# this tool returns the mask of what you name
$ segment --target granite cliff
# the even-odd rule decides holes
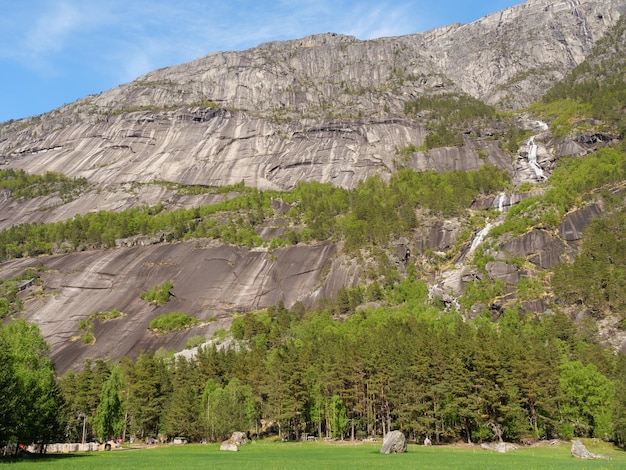
[[[420,120],[406,119],[402,111],[406,102],[420,95],[445,92],[466,93],[485,102],[513,109],[530,104],[583,59],[595,43],[626,9],[624,1],[561,1],[533,0],[465,25],[454,25],[419,34],[366,41],[335,34],[323,34],[280,43],[268,43],[246,51],[214,53],[190,63],[154,71],[130,83],[32,119],[3,126],[0,132],[0,159],[15,168],[24,168],[31,172],[58,171],[72,177],[85,177],[98,186],[161,180],[190,184],[224,185],[241,182],[260,188],[289,189],[299,180],[317,180],[347,187],[375,173],[389,174],[394,168],[394,150],[412,144],[420,148],[427,132]],[[436,159],[422,153],[414,164],[419,169],[472,169],[483,163],[478,158],[479,143],[470,142],[465,146],[436,155]],[[506,167],[509,160],[495,147],[487,147],[489,162]]]
[[[240,183],[263,190],[291,190],[300,181],[316,181],[350,189],[373,174],[387,180],[400,166],[420,171],[473,170],[489,164],[509,172],[514,187],[537,179],[528,161],[530,143],[523,142],[518,152],[508,152],[497,137],[504,132],[496,122],[478,130],[465,123],[462,145],[428,149],[423,146],[429,131],[426,116],[405,114],[405,105],[418,97],[448,94],[472,97],[506,111],[516,111],[532,103],[588,56],[596,42],[626,13],[626,0],[531,0],[466,25],[457,24],[413,35],[364,41],[348,36],[328,33],[285,42],[268,43],[246,51],[213,53],[192,62],[151,72],[137,80],[39,116],[0,125],[0,169],[11,168],[41,174],[52,171],[87,180],[90,187],[69,201],[52,194],[29,199],[13,199],[9,192],[0,193],[0,230],[27,223],[60,221],[99,210],[119,211],[144,205],[164,204],[166,210],[196,207],[225,199],[217,194],[181,194],[172,185],[226,186]],[[289,308],[298,302],[310,305],[360,281],[362,267],[341,255],[341,246],[329,243],[272,250],[237,248],[203,240],[170,244],[158,240],[115,248],[8,261],[0,265],[0,277],[6,280],[30,267],[45,266],[40,285],[25,290],[23,317],[39,323],[61,371],[80,365],[86,358],[132,356],[144,348],[183,348],[188,337],[199,334],[208,337],[218,328],[228,326],[231,314],[284,302]],[[503,241],[496,260],[487,266],[488,276],[513,284],[527,275],[528,269],[548,269],[574,255],[583,227],[603,209],[595,206],[567,215],[558,234],[535,229],[521,237]],[[160,338],[146,331],[151,319],[167,310],[139,302],[139,293],[165,278],[175,282],[174,306],[212,323]],[[392,260],[402,267],[403,249],[416,253],[443,252],[463,241],[464,220],[426,220],[411,240],[397,240]],[[584,154],[599,143],[557,139],[525,117],[519,117],[514,124],[537,134],[536,161],[549,173],[560,154]],[[77,334],[77,323],[95,311],[116,308],[129,315],[97,326],[94,346],[69,341]],[[430,280],[446,286],[444,301],[452,300],[478,272],[465,266]],[[475,201],[476,211],[500,206],[494,195]],[[509,256],[526,258],[531,264],[521,269],[507,262]],[[507,208],[529,195],[513,190],[505,204]],[[264,238],[284,229],[269,221]],[[543,311],[546,303],[528,305],[528,310]]]

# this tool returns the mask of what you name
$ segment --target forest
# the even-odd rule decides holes
[[[134,361],[126,359],[115,363],[100,360],[86,363],[80,371],[67,373],[56,381],[46,346],[36,327],[17,320],[2,327],[0,339],[2,399],[0,441],[47,442],[54,440],[80,442],[84,428],[87,440],[132,437],[136,439],[185,437],[193,441],[220,441],[239,429],[256,438],[278,433],[283,439],[298,439],[304,432],[314,436],[347,439],[382,435],[390,429],[400,429],[413,441],[429,437],[436,443],[490,441],[500,432],[506,441],[520,442],[557,438],[590,437],[626,443],[626,357],[601,346],[592,322],[577,325],[562,313],[537,319],[508,309],[496,324],[486,314],[471,322],[426,303],[426,288],[414,279],[412,291],[422,293],[392,308],[360,308],[337,322],[335,313],[342,309],[339,301],[309,312],[299,305],[288,311],[282,304],[236,317],[230,332],[236,340],[230,347],[202,346],[191,360],[166,351],[144,352]]]

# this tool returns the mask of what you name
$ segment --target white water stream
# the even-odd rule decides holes
[[[537,159],[538,147],[535,141],[536,136],[532,136],[528,141],[527,145],[528,149],[528,162],[530,166],[533,170],[538,180],[543,180],[547,179],[541,166],[537,163]]]
[[[493,207],[497,207],[499,212],[502,213],[504,210],[504,205],[507,199],[507,197],[506,193],[502,192],[503,193],[500,193],[498,197],[494,200]]]
[[[463,260],[456,264],[455,268],[446,272],[442,279],[429,287],[428,297],[430,301],[437,297],[442,300],[450,307],[460,310],[461,308],[457,298],[460,293],[459,288],[454,286],[460,286],[460,280],[466,271],[466,267]],[[463,257],[465,259],[469,257],[481,244],[492,228],[504,221],[504,205],[507,198],[506,193],[501,193],[494,201],[493,206],[498,208],[500,215],[492,222],[487,222],[485,226],[475,234],[470,247]]]
[[[442,300],[450,308],[461,309],[457,298],[463,291],[463,276],[471,273],[471,268],[465,265],[464,259],[470,259],[472,254],[477,250],[492,229],[504,221],[504,209],[512,204],[510,196],[503,192],[494,199],[492,207],[497,208],[499,215],[492,221],[488,221],[484,227],[475,234],[468,250],[463,256],[463,260],[457,263],[455,267],[442,273],[433,285],[429,286],[428,298],[431,300],[436,298]],[[538,153],[538,145],[535,140],[542,133],[550,129],[547,123],[540,121],[533,121],[533,127],[539,131],[528,140],[526,146],[528,152],[527,157],[528,164],[532,169],[537,180],[543,181],[547,179],[544,171],[537,161]]]
[[[579,0],[569,0],[568,3],[572,8],[572,12],[577,18],[579,22],[582,27],[585,40],[588,44],[592,44],[593,40],[589,32],[586,19],[581,13],[578,7]]]
[[[538,134],[533,136],[527,141],[528,157],[528,162],[535,174],[537,179],[543,181],[547,179],[545,175],[544,171],[537,161],[538,150],[538,146],[535,141],[536,137],[538,137]],[[548,129],[548,125],[544,122],[540,121],[536,121],[536,125],[542,132]]]
[[[473,253],[478,247],[482,242],[485,237],[494,225],[491,223],[487,223],[485,227],[478,232],[474,238],[470,247],[466,255],[466,257]]]

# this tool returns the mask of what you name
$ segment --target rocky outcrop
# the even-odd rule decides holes
[[[246,444],[247,441],[243,432],[234,432],[228,440],[222,442],[220,446],[220,451],[238,451],[239,446]]]
[[[428,250],[432,250],[438,252],[444,252],[453,247],[458,237],[461,230],[461,225],[458,220],[447,219],[449,220],[435,220],[430,224],[424,223],[420,230],[416,235],[414,243],[419,253],[423,253]]]
[[[381,448],[380,453],[384,454],[403,453],[407,452],[407,446],[406,439],[404,435],[401,431],[390,431],[384,438],[383,443]]]
[[[556,81],[560,80],[576,64],[583,60],[595,42],[618,18],[626,9],[624,2],[613,0],[598,2],[591,0],[532,0],[485,17],[473,23],[465,25],[454,25],[424,34],[424,46],[432,55],[433,59],[458,86],[466,92],[485,101],[513,107],[521,107],[534,101]],[[522,41],[514,39],[524,37]]]
[[[527,259],[532,263],[543,269],[549,269],[560,264],[565,261],[572,261],[575,253],[575,249],[569,246],[565,241],[545,230],[539,229],[533,229],[527,233],[511,241],[501,245],[498,257],[504,259],[509,256],[520,256]]]
[[[567,241],[576,241],[581,239],[583,230],[591,221],[602,213],[602,209],[600,205],[596,204],[591,204],[581,209],[571,212],[565,216],[559,227],[559,233],[562,238]]]
[[[576,458],[585,460],[596,459],[611,460],[610,457],[605,456],[593,453],[588,450],[581,441],[577,440],[572,440],[571,452],[572,456]]]
[[[488,275],[492,279],[497,279],[502,280],[505,284],[516,285],[522,277],[523,274],[516,265],[496,261],[487,263],[486,267]]]

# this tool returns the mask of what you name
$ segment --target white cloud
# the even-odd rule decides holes
[[[53,10],[41,15],[36,21],[32,29],[29,30],[27,40],[25,46],[32,56],[37,56],[51,52],[57,52],[63,49],[70,35],[80,26],[83,21],[82,16],[80,11],[72,5],[63,2],[54,6]]]
[[[394,36],[421,31],[422,28],[417,20],[411,12],[411,5],[406,3],[401,4],[372,2],[371,4],[361,5],[349,12],[348,17],[344,19],[343,23],[344,31],[361,39],[370,39],[388,36]]]

